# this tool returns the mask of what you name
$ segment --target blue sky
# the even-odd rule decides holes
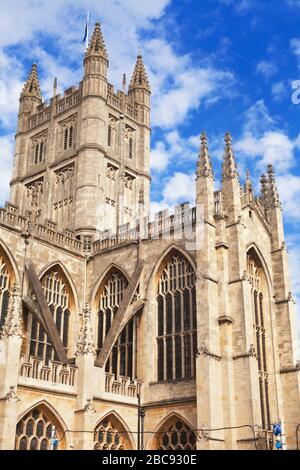
[[[138,49],[142,51],[151,82],[153,94],[152,172],[153,180],[152,193],[153,211],[194,198],[194,174],[199,142],[199,134],[204,129],[208,134],[211,154],[218,184],[220,173],[225,131],[231,130],[240,173],[243,180],[246,169],[251,171],[255,188],[259,189],[258,182],[268,163],[272,163],[276,171],[278,186],[285,214],[285,228],[289,250],[294,294],[300,301],[300,212],[298,204],[300,197],[300,106],[292,103],[292,83],[300,78],[300,0],[183,0],[179,1],[163,0],[75,0],[1,0],[0,35],[0,205],[8,198],[8,182],[10,177],[19,93],[33,60],[37,59],[44,98],[50,99],[54,76],[58,77],[60,91],[79,82],[82,76],[83,38],[86,11],[90,9],[92,21],[101,20],[110,60],[109,79],[116,87],[120,88],[124,71],[130,79]]]

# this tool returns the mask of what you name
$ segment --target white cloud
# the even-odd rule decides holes
[[[277,65],[275,64],[271,61],[263,60],[258,63],[256,67],[257,72],[262,74],[267,81],[269,79],[277,73],[278,69]]]
[[[286,174],[277,176],[276,181],[280,197],[283,207],[284,211],[284,215],[287,220],[294,222],[300,222],[300,212],[299,208],[300,194],[300,177],[292,174]],[[300,275],[299,277],[299,288],[300,286]],[[299,293],[300,295],[300,288]]]
[[[254,8],[257,4],[256,0],[219,0],[220,2],[221,3],[228,6],[232,6],[237,13],[243,14]]]
[[[162,203],[166,203],[171,206],[182,202],[189,202],[194,203],[195,197],[195,174],[188,174],[177,172],[169,178],[165,186],[163,192],[163,199]]]
[[[283,99],[287,92],[287,87],[284,81],[281,81],[277,82],[272,85],[271,92],[275,101],[280,101]]]
[[[298,62],[298,67],[300,67],[300,39],[296,38],[294,38],[290,40],[290,44],[292,51],[296,57]]]
[[[269,164],[273,164],[277,172],[283,172],[291,168],[295,164],[294,151],[298,144],[298,140],[293,141],[282,131],[269,131],[258,137],[250,133],[245,135],[239,140],[235,142],[234,146],[237,152],[239,152],[245,157],[250,157],[257,160],[257,166],[259,169],[263,169]]]
[[[151,152],[151,168],[155,171],[164,171],[172,161],[176,158],[182,163],[186,161],[191,161],[196,160],[200,141],[199,136],[192,136],[185,138],[182,137],[177,129],[164,133],[164,141],[160,141],[156,142],[155,146]]]
[[[0,150],[1,172],[0,199],[0,201],[5,202],[9,197],[9,185],[8,183],[11,177],[13,163],[14,143],[14,139],[10,136],[2,136],[0,139]]]
[[[275,123],[274,118],[270,116],[269,112],[263,100],[259,100],[252,105],[245,113],[245,116],[243,129],[245,133],[249,133],[260,134],[269,129],[273,127]]]
[[[167,90],[154,101],[153,118],[154,125],[166,128],[170,128],[179,124],[184,121],[191,110],[198,109],[201,103],[209,99],[213,98],[214,102],[218,99],[219,95],[224,95],[226,87],[230,87],[233,82],[233,75],[229,73],[216,70],[212,68],[202,68],[196,69],[190,68],[181,71],[178,75],[174,76],[173,85],[169,86]]]
[[[155,146],[153,150],[151,152],[151,169],[154,170],[161,171],[165,170],[169,162],[171,155],[167,150],[165,145],[163,141],[158,141]]]

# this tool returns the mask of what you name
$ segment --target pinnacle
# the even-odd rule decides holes
[[[32,65],[32,67],[21,93],[21,96],[34,96],[40,99],[42,99],[41,91],[39,81],[38,75],[37,64],[34,62]]]
[[[224,181],[229,178],[237,178],[238,180],[238,176],[237,167],[234,154],[232,147],[232,138],[230,133],[226,132],[224,140],[225,140],[225,147],[223,164],[222,173],[222,180]]]
[[[210,157],[208,151],[208,140],[205,132],[202,132],[200,138],[201,143],[200,146],[200,150],[198,162],[196,176],[197,174],[197,179],[201,177],[209,177],[213,179],[214,179],[213,171]]]
[[[272,206],[279,207],[280,205],[280,201],[278,192],[276,184],[274,172],[273,167],[270,163],[267,168],[268,177],[268,181],[269,201],[271,205]]]
[[[92,36],[90,40],[89,46],[87,50],[86,55],[94,54],[98,54],[105,58],[106,59],[108,59],[108,55],[107,53],[105,44],[99,20],[95,23],[95,27]]]
[[[145,68],[142,57],[143,56],[139,53],[137,57],[137,59],[135,67],[129,87],[129,89],[132,89],[136,87],[142,87],[146,88],[150,91],[150,86]]]

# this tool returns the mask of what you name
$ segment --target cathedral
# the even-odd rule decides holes
[[[242,186],[237,171],[231,135],[226,132],[222,172],[222,188],[216,192],[206,133],[201,134],[195,180],[196,199],[193,204],[177,205],[171,215],[166,209],[150,219],[150,86],[143,60],[139,53],[129,86],[124,75],[122,91],[116,90],[108,81],[109,59],[100,25],[96,23],[84,59],[83,78],[78,87],[72,86],[60,96],[55,79],[51,101],[43,101],[35,62],[21,93],[9,203],[0,212],[0,449],[33,450],[136,450],[185,450],[264,449],[272,447],[272,425],[281,422],[283,446],[288,449],[296,449],[296,427],[300,420],[300,366],[296,359],[297,352],[294,302],[291,292],[281,206],[273,169],[270,164],[261,178],[261,193],[257,196],[248,173]]]

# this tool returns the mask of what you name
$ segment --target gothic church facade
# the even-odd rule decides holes
[[[221,190],[216,191],[206,135],[202,132],[195,182],[196,204],[177,206],[173,215],[163,210],[150,222],[150,87],[142,57],[138,57],[129,87],[116,92],[107,79],[109,62],[101,27],[97,22],[84,59],[84,76],[78,87],[69,88],[60,96],[55,82],[51,103],[43,102],[35,63],[21,93],[10,199],[0,213],[0,449],[42,450],[51,448],[51,437],[56,436],[59,449],[136,449],[139,445],[149,449],[254,449],[268,446],[272,422],[282,421],[287,448],[295,448],[295,429],[300,420],[300,369],[296,359],[296,334],[293,299],[291,293],[281,207],[272,166],[261,179],[261,195],[255,196],[249,174],[242,187],[237,171],[230,133],[226,133]],[[139,402],[142,407],[144,434],[138,433]]]

